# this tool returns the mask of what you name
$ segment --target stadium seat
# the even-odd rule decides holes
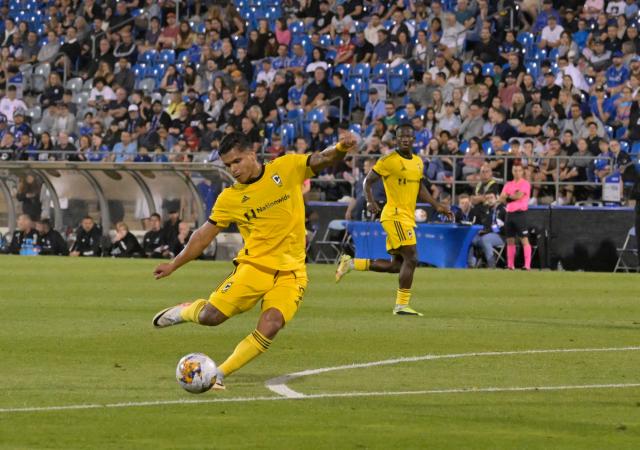
[[[67,81],[65,87],[65,88],[70,90],[74,93],[77,93],[81,91],[83,86],[83,79],[79,77],[75,77],[77,78],[72,78]]]
[[[406,92],[406,85],[410,78],[411,72],[410,66],[407,64],[402,64],[389,70],[388,77],[388,90],[391,95],[395,95],[402,94]]]
[[[362,136],[362,128],[360,124],[351,124],[349,128],[349,131],[360,136]]]
[[[316,122],[322,123],[326,121],[326,118],[324,112],[320,109],[313,109],[307,114],[306,121],[309,122],[318,121]]]
[[[25,113],[27,117],[31,118],[31,123],[35,123],[37,122],[41,119],[42,115],[42,111],[41,106],[37,105],[33,107],[28,109],[27,109]]]
[[[148,94],[154,91],[156,86],[156,80],[153,78],[146,78],[141,81],[139,85],[139,89]]]
[[[631,154],[640,154],[640,141],[636,141],[632,144],[631,149]]]
[[[325,34],[320,37],[320,46],[322,47],[329,48],[332,44],[332,40],[330,35],[329,34]]]
[[[461,153],[467,153],[469,150],[469,142],[465,140],[460,143],[459,149]]]
[[[359,63],[355,65],[354,65],[351,72],[351,76],[360,78],[364,80],[368,80],[371,72],[371,68],[369,64],[367,63]]]
[[[296,129],[294,123],[284,123],[280,129],[280,134],[282,141],[282,145],[286,148],[292,146],[295,140],[296,136]]]
[[[339,64],[333,68],[333,73],[339,73],[342,75],[343,79],[343,83],[344,83],[348,82],[350,74],[351,69],[351,65],[349,64]]]
[[[385,63],[379,63],[374,66],[371,74],[371,78],[373,82],[380,83],[387,83],[387,76],[389,69],[389,65]]]
[[[37,136],[41,136],[40,135],[48,130],[47,126],[42,122],[32,125],[32,129],[33,133]]]
[[[493,76],[495,75],[494,68],[494,64],[492,63],[486,63],[482,65],[481,73],[485,76]]]
[[[298,34],[304,34],[305,30],[305,26],[304,21],[298,20],[299,21],[294,21],[289,24],[289,29],[293,35]]]
[[[173,50],[165,49],[156,54],[156,62],[160,63],[169,64],[174,64],[175,62],[175,58],[176,56],[174,51]]]

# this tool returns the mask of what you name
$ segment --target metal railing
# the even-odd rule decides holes
[[[193,157],[194,161],[165,161],[136,162],[132,160],[141,153],[119,153],[115,154],[111,151],[88,153],[84,156],[100,155],[104,157],[101,161],[68,160],[70,156],[76,157],[80,152],[58,151],[44,151],[40,153],[57,157],[52,162],[34,159],[23,161],[8,161],[0,162],[0,169],[5,166],[28,168],[35,165],[40,168],[63,164],[72,169],[79,164],[83,167],[118,169],[126,170],[131,167],[139,168],[147,166],[151,169],[161,167],[196,171],[214,167],[224,170],[220,161],[207,159],[211,152],[168,152],[160,154],[170,159],[175,158]],[[606,180],[583,181],[561,180],[561,172],[569,161],[583,160],[589,161],[585,166],[593,172],[594,161],[599,161],[601,166],[615,167],[613,158],[588,155],[582,156],[575,154],[571,156],[561,155],[556,156],[536,155],[532,157],[513,155],[490,155],[480,154],[477,158],[483,158],[484,162],[493,163],[502,160],[502,168],[493,170],[494,175],[499,175],[496,181],[504,182],[510,178],[508,160],[527,159],[527,167],[537,168],[547,161],[555,161],[551,181],[543,180],[529,180],[534,188],[552,187],[556,198],[560,198],[562,189],[568,186],[581,186],[595,188],[602,188]],[[460,176],[455,176],[430,180],[431,184],[449,189],[453,200],[463,190],[474,187],[476,183],[463,178],[461,170],[462,162],[467,155],[461,155],[437,155],[421,156],[426,166],[436,160],[446,158],[453,160],[456,168],[460,171]],[[351,181],[343,178],[345,172],[311,178],[312,186],[321,188],[331,185],[350,185],[349,190],[353,196],[355,188]],[[377,159],[381,154],[360,154],[349,155],[353,160],[351,172],[352,179],[361,179],[360,169],[362,160],[372,158]],[[632,155],[637,168],[640,164],[640,155]],[[113,160],[119,156],[128,158],[120,161]],[[157,155],[153,153],[146,153],[152,158]],[[270,156],[263,153],[262,158]],[[445,172],[451,171],[445,168]]]

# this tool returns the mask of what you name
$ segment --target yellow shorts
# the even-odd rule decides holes
[[[409,246],[417,244],[414,227],[414,224],[409,224],[399,221],[386,220],[381,223],[387,235],[386,242],[386,249],[388,253],[392,254],[402,246]]]
[[[306,271],[278,271],[262,268],[246,263],[239,263],[231,275],[223,281],[210,296],[209,301],[212,305],[228,317],[242,313],[254,307],[258,301],[262,300],[261,310],[264,311],[270,308],[278,309],[283,315],[285,322],[289,322],[296,313],[301,304],[308,282]]]

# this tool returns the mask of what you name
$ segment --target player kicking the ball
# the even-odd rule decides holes
[[[423,183],[423,160],[413,153],[414,129],[410,124],[402,124],[396,129],[397,150],[379,159],[371,171],[367,175],[364,182],[368,210],[374,214],[379,213],[380,209],[373,197],[372,185],[382,178],[387,198],[387,202],[382,211],[381,223],[387,235],[386,244],[387,252],[392,255],[392,260],[353,259],[346,254],[341,257],[336,273],[336,283],[352,270],[399,273],[399,286],[396,296],[396,301],[393,313],[397,315],[423,316],[409,306],[413,277],[417,262],[415,227],[415,211],[417,198],[432,205],[439,212],[452,219],[453,215],[449,209],[435,200]]]
[[[232,133],[224,138],[219,149],[220,157],[237,182],[225,189],[217,199],[208,221],[195,232],[182,252],[171,262],[158,265],[153,273],[156,279],[164,278],[202,253],[221,230],[234,221],[240,229],[244,244],[234,261],[234,271],[213,291],[208,300],[201,299],[168,308],[158,313],[153,319],[153,326],[160,328],[190,322],[208,326],[217,326],[234,316],[253,308],[260,300],[262,311],[256,329],[241,341],[230,356],[219,367],[213,389],[224,389],[224,378],[236,371],[267,350],[276,335],[295,315],[302,301],[307,284],[305,260],[305,210],[301,188],[304,180],[343,159],[348,151],[356,147],[354,136],[345,131],[336,145],[311,155],[285,155],[266,164],[260,163],[248,139],[242,133]]]

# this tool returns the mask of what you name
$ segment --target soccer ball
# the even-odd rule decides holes
[[[180,359],[176,369],[176,378],[181,387],[187,391],[194,394],[201,393],[208,391],[215,382],[217,370],[216,365],[213,360],[206,355],[201,353],[191,353]]]

